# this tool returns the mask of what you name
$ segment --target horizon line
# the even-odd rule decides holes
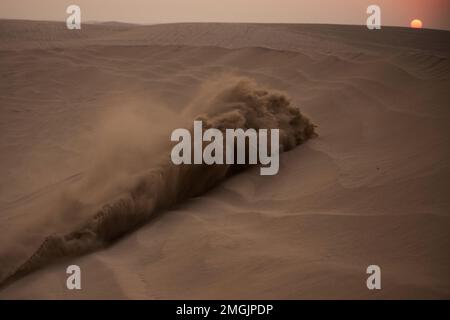
[[[88,24],[93,24],[112,23],[125,24],[137,26],[149,26],[171,24],[186,24],[190,23],[195,24],[215,24],[261,24],[274,25],[278,24],[295,25],[322,25],[345,26],[355,26],[364,27],[364,24],[350,24],[338,23],[316,22],[318,23],[310,22],[268,22],[240,21],[236,21],[232,22],[228,21],[187,21],[165,22],[150,22],[146,23],[140,22],[133,22],[118,20],[88,20],[81,23]],[[40,22],[44,22],[65,23],[65,20],[37,19],[15,18],[8,18],[0,17],[0,21],[3,20],[17,21]],[[394,25],[381,25],[381,28],[399,28],[417,30],[447,31],[447,33],[450,29],[442,29],[430,28],[424,27],[420,29],[414,29],[408,26]]]

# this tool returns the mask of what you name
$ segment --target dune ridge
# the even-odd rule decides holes
[[[243,170],[237,168],[246,166],[237,164],[209,165],[174,165],[166,161],[137,178],[132,188],[119,199],[107,204],[81,227],[67,234],[48,236],[33,255],[3,280],[0,284],[6,284],[58,259],[84,254],[106,246],[125,234],[144,224],[158,211],[181,203],[186,199],[205,193],[232,173]],[[225,133],[225,129],[280,129],[280,152],[287,151],[315,136],[314,125],[293,106],[285,95],[265,89],[249,79],[239,78],[224,79],[218,84],[220,92],[207,92],[210,97],[200,108],[207,112],[196,118],[203,121],[206,128],[216,128]]]

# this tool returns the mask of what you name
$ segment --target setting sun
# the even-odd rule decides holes
[[[411,21],[410,26],[412,28],[421,29],[423,25],[422,21],[418,19],[415,19]]]

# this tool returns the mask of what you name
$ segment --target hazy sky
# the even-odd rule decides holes
[[[313,23],[364,24],[367,18],[366,11],[367,5],[376,4],[382,8],[382,25],[409,26],[409,22],[416,17],[424,22],[424,27],[450,30],[450,0],[222,0],[83,0],[0,0],[0,18],[7,18],[42,20],[65,20],[67,15],[65,11],[66,7],[71,4],[76,4],[81,7],[82,21],[121,21],[143,23],[185,22],[259,22]]]

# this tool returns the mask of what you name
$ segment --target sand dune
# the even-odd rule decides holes
[[[449,32],[387,28],[374,32],[358,26],[241,24],[176,24],[145,26],[110,24],[83,25],[82,32],[68,31],[62,23],[4,20],[0,22],[0,68],[3,80],[0,84],[0,166],[3,170],[0,185],[0,278],[7,276],[29,258],[49,234],[68,234],[89,219],[105,203],[132,187],[133,178],[155,165],[171,132],[200,111],[205,88],[232,76],[249,78],[268,89],[284,92],[317,127],[318,137],[282,155],[279,175],[271,177],[260,176],[254,167],[225,181],[209,191],[162,212],[149,223],[104,249],[48,265],[0,289],[0,298],[429,298],[450,298],[449,139]],[[83,290],[74,292],[65,289],[65,266],[78,263],[83,271]],[[382,269],[382,291],[366,290],[366,266],[377,263]]]

